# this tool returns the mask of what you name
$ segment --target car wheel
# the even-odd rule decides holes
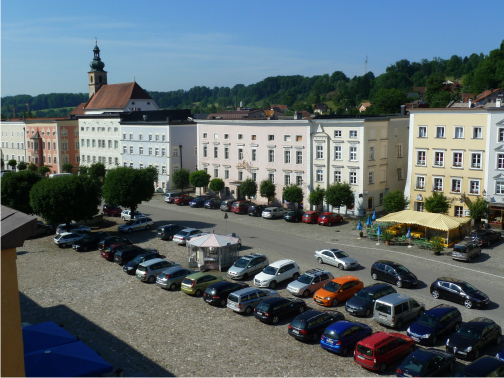
[[[319,337],[318,332],[315,332],[312,337],[312,339],[315,343],[316,342],[319,340],[320,336]]]
[[[248,273],[246,273],[243,275],[243,279],[245,280],[248,280],[249,276]]]
[[[238,247],[238,251],[239,249],[240,251],[242,246],[239,242],[237,246]]]
[[[402,320],[398,320],[395,325],[397,329],[398,328],[401,328],[403,324]]]
[[[271,283],[270,281],[269,288],[271,289],[275,289],[277,284],[277,283],[276,281],[272,281]]]
[[[371,310],[369,309],[367,309],[365,313],[365,316],[368,317],[371,315]]]
[[[387,364],[386,363],[382,363],[380,366],[379,370],[382,375],[386,370],[387,368]]]
[[[396,285],[398,288],[401,288],[403,284],[401,280],[397,280]]]
[[[172,241],[173,239],[173,235],[169,235],[167,239],[168,241]]]
[[[51,230],[49,229],[47,229],[46,232],[46,234],[51,234]]]
[[[309,290],[305,290],[303,293],[303,297],[309,297],[311,293]]]
[[[316,221],[314,220],[310,223],[315,224],[316,224]]]
[[[200,289],[197,289],[195,293],[195,294],[197,297],[201,296],[202,292]]]
[[[130,228],[129,230],[128,228],[128,233],[132,233],[133,230]]]
[[[502,336],[500,334],[496,339],[496,345],[500,345],[500,344],[502,340]]]
[[[88,247],[86,246],[84,246],[83,249],[83,251],[88,251]]]
[[[470,263],[472,259],[472,258],[470,255],[467,260],[468,263]]]
[[[146,227],[147,230],[150,230],[151,229],[151,225],[148,224]]]
[[[440,295],[440,294],[437,290],[433,290],[431,294],[433,298],[438,299],[439,299]]]
[[[339,304],[339,300],[336,298],[332,300],[331,305],[333,307],[337,306]]]
[[[348,355],[349,349],[346,347],[342,350],[341,355],[344,356]]]
[[[299,219],[295,218],[294,222],[296,223],[299,222]]]
[[[253,311],[252,306],[251,308],[250,306],[245,309],[245,314],[248,315],[252,314]]]
[[[225,307],[227,304],[227,300],[225,299],[221,299],[220,303],[221,307]]]
[[[479,349],[475,349],[473,359],[476,360],[479,358],[480,354]]]
[[[299,277],[299,273],[295,273],[293,276],[293,280],[297,280]]]
[[[274,316],[272,319],[272,322],[273,324],[277,324],[279,322],[279,318],[278,316]]]
[[[156,277],[154,276],[150,276],[147,281],[147,282],[152,284],[153,283],[156,281]]]
[[[170,290],[173,291],[176,289],[176,284],[174,283],[172,283],[169,287]]]
[[[464,302],[464,306],[469,309],[471,309],[473,305],[472,301],[468,299],[467,298]]]
[[[60,248],[66,248],[67,246],[67,244],[66,243],[62,243],[61,245],[60,243]]]
[[[319,264],[323,264],[323,262],[322,258],[318,257],[317,260]]]
[[[299,313],[302,313],[307,309],[303,306],[301,306],[299,309]]]
[[[373,280],[377,280],[378,278],[376,273],[372,273],[371,277],[372,277]]]

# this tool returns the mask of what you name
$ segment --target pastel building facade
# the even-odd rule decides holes
[[[26,153],[25,149],[26,143],[25,124],[24,120],[13,120],[9,121],[2,121],[1,126],[1,156],[4,161],[4,166],[0,168],[9,170],[12,168],[7,165],[8,161],[14,159],[18,163],[22,161],[26,161]]]
[[[489,135],[487,139],[487,161],[486,165],[487,169],[486,182],[486,198],[489,202],[489,221],[493,223],[500,223],[502,230],[504,226],[504,107],[502,101],[498,102],[499,107],[488,108],[488,127]]]

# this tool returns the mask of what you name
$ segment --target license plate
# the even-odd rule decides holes
[[[105,253],[104,252],[100,253],[103,255],[101,256],[105,256]]]
[[[365,358],[362,356],[358,354],[357,353],[357,358],[364,360]]]
[[[326,339],[326,340],[329,344],[333,344],[334,341],[331,339]]]
[[[207,302],[211,302],[211,300],[207,298],[205,298],[206,303]]]
[[[299,334],[299,331],[294,329],[291,331],[296,334]]]
[[[263,315],[263,313],[259,311],[257,311],[258,316],[259,315]]]
[[[313,300],[318,303],[323,303],[321,300],[315,299]]]
[[[412,337],[413,340],[417,342],[421,341],[420,340],[420,339],[416,337]]]

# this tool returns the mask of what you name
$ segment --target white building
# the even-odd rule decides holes
[[[13,120],[9,121],[3,121],[1,124],[1,156],[4,161],[4,167],[1,169],[11,169],[11,167],[7,165],[8,161],[14,159],[18,163],[22,161],[26,161],[26,139],[25,124],[24,120]]]

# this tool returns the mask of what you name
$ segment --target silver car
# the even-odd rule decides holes
[[[147,217],[143,217],[139,218],[136,218],[132,220],[130,220],[125,224],[119,226],[118,229],[119,232],[126,232],[131,233],[134,231],[136,231],[144,229],[148,230],[152,227],[154,222],[151,218]]]
[[[267,266],[269,265],[269,260],[265,255],[253,253],[243,256],[239,259],[228,269],[227,276],[232,279],[247,279],[252,276],[261,271]]]
[[[71,232],[65,232],[56,236],[53,241],[57,245],[61,248],[66,248],[64,247],[70,246],[77,241],[81,239],[86,235],[82,234],[79,234]]]
[[[202,233],[203,231],[198,229],[190,228],[185,228],[175,235],[173,237],[172,241],[180,245],[185,245],[186,243],[193,235]]]
[[[123,221],[127,221],[131,220],[131,210],[123,210],[121,214],[121,217]],[[138,211],[135,211],[135,218],[137,218],[145,216],[145,215]]]
[[[57,228],[56,233],[57,235],[68,232],[79,233],[79,234],[86,233],[91,233],[91,228],[85,225],[78,225],[74,223],[70,223],[70,227],[69,231],[66,224],[60,224]]]
[[[287,287],[287,291],[294,295],[308,297],[316,291],[334,278],[333,274],[326,270],[322,269],[315,268],[315,269],[308,270],[305,274],[301,275],[298,279],[290,283]]]
[[[239,290],[230,294],[227,299],[227,307],[231,309],[236,312],[243,313],[248,315],[252,314],[253,310],[257,304],[264,300],[268,298],[280,296],[275,290],[251,287],[243,289]]]
[[[156,284],[162,288],[170,290],[174,290],[178,287],[180,287],[182,282],[186,276],[193,274],[198,272],[197,271],[183,268],[176,266],[178,267],[172,267],[164,270],[158,275],[156,280]]]
[[[262,217],[268,219],[279,218],[283,218],[284,214],[284,212],[283,208],[279,207],[269,207],[265,209],[264,209],[262,213]]]
[[[142,281],[152,283],[156,282],[157,275],[168,268],[180,266],[178,263],[172,261],[168,261],[160,258],[156,258],[140,263],[136,271],[136,277]]]
[[[338,249],[324,249],[322,250],[315,251],[315,256],[317,260],[320,264],[324,263],[332,265],[337,267],[342,270],[356,269],[359,266],[358,261],[348,256],[345,252]]]

